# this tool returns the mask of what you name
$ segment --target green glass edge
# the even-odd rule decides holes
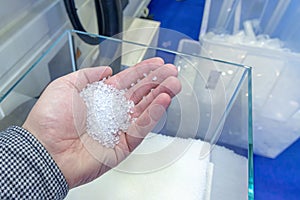
[[[248,152],[248,198],[249,200],[253,200],[254,198],[254,182],[253,155],[253,122],[252,103],[252,69],[250,66],[248,69],[248,118],[248,145],[249,143]]]

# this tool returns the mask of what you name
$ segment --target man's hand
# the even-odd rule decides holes
[[[175,66],[168,64],[165,65],[162,59],[158,58],[153,58],[144,61],[107,79],[106,83],[112,85],[118,89],[123,89],[127,88],[126,97],[135,102],[133,117],[138,118],[129,128],[126,133],[121,133],[120,138],[120,142],[114,149],[106,148],[90,137],[86,132],[86,115],[87,111],[83,100],[78,93],[88,84],[102,79],[111,75],[113,71],[108,67],[104,67],[86,68],[59,78],[52,82],[45,90],[31,111],[22,127],[33,134],[44,146],[53,158],[61,170],[65,177],[70,188],[92,181],[99,176],[125,159],[154,127],[169,105],[172,97],[180,91],[181,85],[177,77],[177,70]],[[136,85],[131,86],[132,82]]]

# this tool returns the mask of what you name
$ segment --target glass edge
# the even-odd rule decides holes
[[[248,198],[249,200],[253,200],[254,198],[254,181],[253,154],[253,122],[252,103],[252,68],[250,67],[248,67],[247,74],[248,72],[248,77],[247,75],[248,81],[248,125],[248,145],[249,143],[248,152]]]
[[[253,160],[253,123],[252,102],[252,67],[248,66],[245,66],[246,70],[244,71],[236,89],[234,93],[229,101],[228,105],[221,119],[224,123],[226,119],[228,115],[242,87],[243,83],[247,82],[248,90],[248,110],[247,108],[248,114],[248,200],[254,200],[254,181]],[[222,125],[223,123],[219,123],[219,125],[217,128],[217,132],[222,130],[223,126]],[[214,137],[212,141],[216,142]]]
[[[218,126],[216,130],[216,132],[221,132],[222,129],[228,115],[229,115],[230,111],[233,106],[236,99],[241,89],[244,82],[247,81],[248,87],[248,92],[249,90],[249,79],[246,78],[249,76],[249,69],[251,69],[251,67],[245,66],[245,70],[242,75],[233,94],[228,102],[228,105],[227,105],[225,110],[221,118],[221,121]],[[217,134],[216,136],[212,138],[213,143],[214,142],[218,142],[216,140]],[[248,130],[248,145],[249,143],[249,129]],[[249,94],[248,96],[248,103],[249,101]],[[248,159],[249,157],[249,150],[248,152]],[[249,109],[248,110],[248,115],[249,113]],[[252,133],[251,136],[252,138]],[[249,106],[247,107],[249,108]],[[248,122],[249,123],[249,119]],[[249,124],[248,125],[249,128]],[[249,146],[248,147],[249,149]]]
[[[106,39],[117,42],[121,42],[139,46],[144,47],[146,47],[150,49],[163,51],[169,53],[176,54],[182,56],[191,56],[208,60],[225,64],[232,65],[233,65],[240,68],[247,69],[248,67],[248,66],[240,64],[227,61],[224,61],[219,59],[215,59],[203,56],[198,55],[194,55],[180,52],[167,49],[163,48],[146,45],[130,41],[120,39],[106,36],[90,33],[80,31],[71,29],[70,32],[78,34],[82,34],[87,36],[98,37],[104,39]]]
[[[38,58],[24,73],[24,74],[19,77],[6,92],[2,93],[4,94],[0,96],[0,103],[2,103],[2,102],[8,95],[26,76],[29,72],[33,70],[38,63],[56,46],[62,39],[63,38],[67,35],[69,31],[67,30],[60,36],[47,48],[46,48],[45,52],[42,53]]]

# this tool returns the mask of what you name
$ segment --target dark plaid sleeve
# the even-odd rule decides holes
[[[68,185],[63,175],[53,159],[42,145],[32,134],[20,127],[14,126],[8,128],[6,131],[0,132],[0,200],[13,199],[31,199],[35,200],[44,199],[54,200],[59,199],[64,199],[68,191]]]

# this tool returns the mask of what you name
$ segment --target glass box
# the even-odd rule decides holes
[[[300,80],[298,75],[300,71],[299,25],[292,22],[300,17],[299,6],[299,1],[291,0],[284,1],[280,0],[210,0],[205,2],[205,6],[199,39],[206,51],[201,53],[201,55],[226,61],[247,65],[252,67],[253,93],[253,119],[254,153],[270,158],[274,158],[297,140],[300,136],[300,126],[299,122],[300,112],[300,94],[295,86],[300,84]]]
[[[152,132],[146,137],[141,145],[124,161],[101,177],[90,183],[71,190],[67,196],[68,200],[83,199],[224,199],[236,200],[253,199],[253,171],[252,148],[252,115],[251,68],[246,66],[203,57],[196,54],[203,49],[198,42],[184,39],[179,42],[178,52],[157,47],[154,41],[151,45],[140,44],[130,40],[130,36],[140,34],[139,30],[123,34],[123,40],[96,35],[71,30],[66,32],[29,68],[21,75],[9,83],[7,88],[1,91],[0,104],[2,115],[0,122],[1,130],[11,125],[22,125],[29,111],[49,82],[68,73],[87,67],[110,65],[117,72],[132,66],[142,60],[156,56],[162,57],[166,63],[172,63],[178,68],[180,80],[182,84],[182,91],[174,98],[166,113]],[[89,40],[91,44],[84,43],[82,38]]]

